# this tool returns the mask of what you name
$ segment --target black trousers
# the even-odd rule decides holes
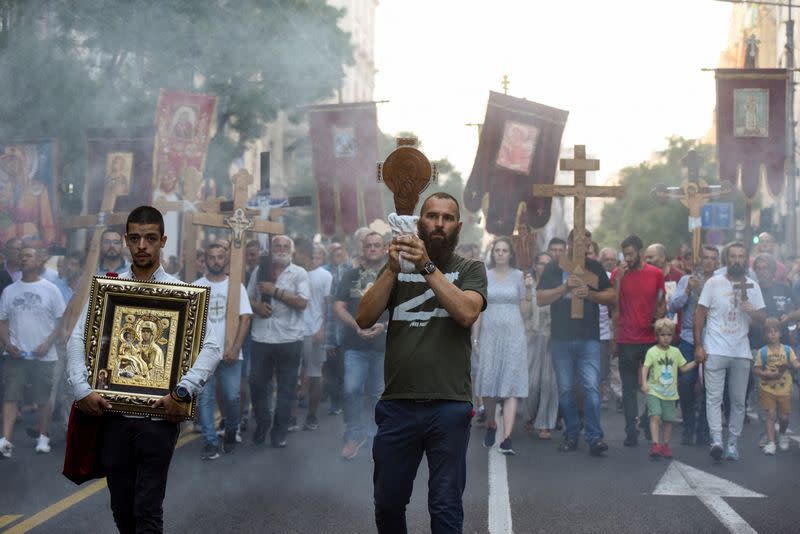
[[[638,432],[637,426],[638,418],[639,367],[644,361],[647,350],[653,345],[647,344],[628,344],[618,343],[620,375],[623,389],[623,405],[626,424],[625,429],[627,436],[638,437]]]
[[[179,425],[167,421],[142,418],[132,418],[116,415],[108,415],[104,424],[102,432],[101,463],[106,470],[112,511],[117,527],[122,534],[162,533],[163,529],[163,506],[169,467],[179,433]]]
[[[274,376],[276,380],[276,405],[270,433],[271,441],[273,445],[285,439],[291,412],[291,403],[295,397],[302,343],[299,339],[295,342],[276,344],[267,344],[254,341],[252,345],[250,379],[250,388],[252,405],[257,427],[256,432],[263,432],[270,427],[269,414],[269,386]]]

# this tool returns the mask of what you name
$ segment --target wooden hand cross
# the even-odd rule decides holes
[[[598,277],[586,269],[586,253],[589,243],[585,235],[586,199],[591,197],[618,198],[624,196],[624,188],[617,186],[586,186],[586,171],[599,171],[599,160],[593,159],[586,159],[585,145],[574,145],[574,159],[560,159],[560,170],[574,171],[574,185],[555,185],[537,184],[533,185],[533,197],[542,197],[570,196],[574,197],[574,218],[573,239],[571,247],[571,259],[562,254],[558,265],[565,271],[582,279],[586,284],[594,289],[598,288]],[[573,291],[571,303],[571,319],[583,319],[583,298],[577,297]]]

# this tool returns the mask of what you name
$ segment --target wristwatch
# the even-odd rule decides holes
[[[186,387],[178,385],[169,395],[177,402],[184,403],[190,403],[192,399],[191,395]]]
[[[436,271],[437,267],[436,266],[432,261],[428,261],[419,272],[422,276],[426,276],[432,274]]]

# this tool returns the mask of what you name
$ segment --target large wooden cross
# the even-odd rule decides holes
[[[215,213],[220,211],[221,198],[205,201],[197,200],[202,180],[202,174],[194,168],[189,168],[185,171],[182,183],[183,193],[183,200],[177,201],[155,200],[152,205],[162,213],[173,212],[181,213],[181,220],[180,237],[182,244],[182,255],[184,259],[183,279],[189,283],[196,278],[196,264],[195,260],[197,240],[197,226],[192,222],[196,212],[204,212]]]
[[[593,159],[586,159],[586,152],[585,145],[574,145],[574,159],[560,159],[560,171],[574,171],[574,185],[560,185],[538,184],[533,185],[533,197],[543,197],[570,196],[574,197],[574,213],[573,236],[571,247],[571,259],[562,254],[558,264],[565,272],[579,277],[589,286],[595,289],[599,287],[598,277],[586,269],[586,253],[590,243],[586,236],[586,198],[620,198],[624,196],[624,188],[617,186],[587,186],[586,181],[586,171],[599,171],[599,160]],[[573,291],[571,302],[571,319],[583,319],[583,299],[576,296]]]
[[[747,289],[755,287],[752,283],[747,282],[746,279],[740,281],[732,284],[734,288],[734,290],[739,292],[740,302],[743,303],[748,301]]]
[[[245,233],[250,232],[273,234],[281,234],[285,231],[282,224],[267,220],[258,219],[249,215],[247,208],[248,187],[253,181],[253,177],[245,169],[241,169],[232,179],[233,185],[233,213],[229,215],[218,213],[195,212],[192,219],[192,224],[197,225],[228,229],[232,231],[232,236],[229,257],[229,288],[227,302],[225,337],[224,344],[226,349],[233,343],[239,323],[240,297],[240,287],[242,280],[246,240]]]
[[[110,179],[105,182],[104,192],[99,213],[91,215],[71,217],[65,221],[64,228],[73,229],[93,227],[94,230],[84,262],[84,270],[79,282],[78,287],[66,308],[63,316],[62,323],[67,334],[71,333],[80,318],[84,303],[88,301],[92,279],[96,272],[100,254],[101,237],[106,228],[125,224],[128,213],[112,213],[120,189],[116,180]]]
[[[730,194],[733,190],[732,184],[724,180],[720,186],[710,186],[699,177],[699,170],[705,160],[692,149],[681,161],[687,169],[687,177],[679,187],[668,187],[663,184],[657,184],[655,188],[651,193],[652,197],[662,202],[668,199],[678,199],[689,211],[689,229],[692,233],[692,263],[697,266],[701,260],[700,253],[702,234],[701,208],[709,201]]]

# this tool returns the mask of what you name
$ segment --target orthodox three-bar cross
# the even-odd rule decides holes
[[[193,214],[192,224],[197,225],[229,229],[232,233],[230,252],[229,279],[226,316],[225,335],[224,345],[226,350],[234,342],[239,322],[240,298],[240,287],[242,282],[245,248],[245,232],[251,232],[273,234],[281,234],[285,231],[282,224],[249,216],[246,204],[248,196],[248,187],[253,181],[252,175],[242,168],[232,179],[233,185],[233,211],[231,215],[197,212]]]
[[[599,160],[586,158],[586,152],[585,145],[574,145],[574,159],[560,159],[560,171],[574,171],[574,185],[560,185],[538,184],[533,185],[533,197],[543,197],[570,196],[574,197],[574,214],[573,237],[571,247],[571,259],[563,255],[559,260],[559,265],[565,272],[578,277],[595,290],[599,287],[598,276],[586,269],[586,253],[590,243],[586,235],[585,221],[586,217],[586,199],[595,197],[608,198],[620,198],[624,196],[624,188],[617,186],[586,186],[586,171],[599,171]],[[583,299],[576,296],[573,291],[571,299],[571,319],[583,319]]]
[[[733,185],[729,182],[724,180],[720,186],[710,186],[699,177],[699,170],[705,160],[692,149],[681,161],[687,171],[687,177],[679,187],[668,187],[663,184],[657,184],[651,194],[653,198],[662,201],[669,199],[678,199],[689,211],[689,229],[692,233],[692,261],[695,266],[700,262],[701,233],[702,229],[701,212],[702,207],[710,200],[725,196],[733,191]]]

